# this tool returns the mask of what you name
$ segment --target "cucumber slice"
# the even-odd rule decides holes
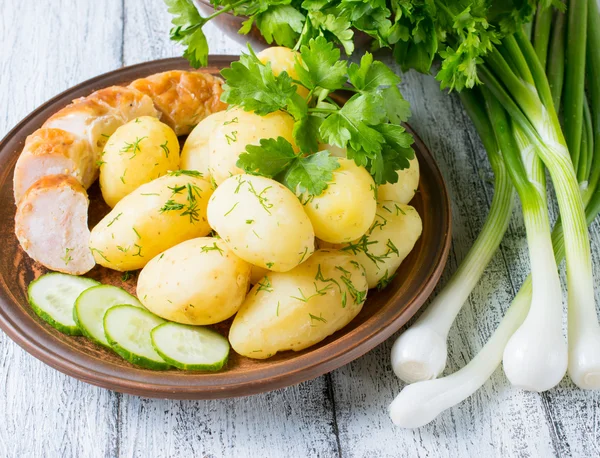
[[[77,299],[73,311],[74,320],[77,324],[84,335],[95,342],[110,348],[112,348],[105,335],[103,323],[104,315],[108,309],[116,305],[130,305],[138,307],[142,307],[141,303],[136,298],[120,288],[108,285],[100,285],[88,289],[81,293]]]
[[[165,322],[164,320],[144,309],[130,305],[117,305],[107,310],[103,319],[105,335],[113,350],[129,362],[145,368],[159,370],[168,370],[171,366],[165,362],[153,348],[150,334],[153,328]]]
[[[84,277],[75,276],[61,273],[50,273],[42,276],[28,285],[28,296],[29,302],[34,311],[44,320],[62,333],[70,335],[83,335],[73,318],[73,310],[76,299],[82,292],[92,287],[99,285],[97,281]]]
[[[178,368],[188,370],[216,371],[221,369],[227,361],[230,347],[228,340],[217,332],[205,327],[193,326],[170,322],[166,322],[153,329],[151,333],[152,341],[155,350],[165,361]]]

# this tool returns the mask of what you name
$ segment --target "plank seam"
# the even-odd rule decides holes
[[[333,384],[331,373],[327,373],[325,377],[327,393],[327,397],[328,397],[331,403],[332,411],[332,426],[336,441],[337,450],[337,454],[338,458],[342,458],[341,444],[340,441],[338,424],[337,419],[337,412],[334,393]]]

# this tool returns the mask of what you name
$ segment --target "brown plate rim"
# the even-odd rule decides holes
[[[428,149],[413,130],[407,126],[414,136],[416,144],[423,154],[420,158],[432,172],[435,183],[439,183],[442,202],[438,202],[444,233],[423,287],[412,297],[412,301],[405,307],[390,307],[390,311],[368,325],[359,327],[350,348],[335,347],[336,341],[294,358],[267,366],[259,378],[235,377],[226,371],[213,374],[209,378],[167,374],[159,372],[134,372],[106,362],[78,350],[75,345],[69,345],[58,339],[21,309],[5,281],[4,276],[0,276],[0,328],[16,343],[39,360],[66,374],[94,385],[120,392],[150,397],[181,399],[212,399],[250,395],[282,388],[312,379],[338,368],[363,355],[381,343],[402,327],[419,309],[431,294],[443,271],[449,253],[451,234],[451,209],[448,192],[440,170]],[[53,112],[54,105],[87,94],[98,88],[131,81],[144,71],[148,74],[174,69],[188,68],[188,63],[183,58],[177,57],[151,61],[121,68],[89,79],[62,92],[37,108],[10,130],[0,143],[0,163],[12,154],[8,146],[27,127],[32,125],[39,118],[39,124]],[[212,55],[209,59],[209,67],[226,65],[236,60],[236,56]],[[389,300],[397,303],[397,292]]]

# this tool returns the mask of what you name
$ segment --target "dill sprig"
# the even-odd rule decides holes
[[[147,136],[146,136],[139,138],[137,136],[135,141],[131,143],[125,142],[125,146],[119,151],[122,153],[131,153],[132,155],[129,159],[135,158],[134,157],[138,154],[136,153],[141,152],[141,149],[140,144],[143,140],[147,138]]]

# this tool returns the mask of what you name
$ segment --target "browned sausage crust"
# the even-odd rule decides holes
[[[63,174],[73,176],[87,189],[97,177],[97,168],[91,148],[87,141],[61,129],[49,128],[40,128],[27,137],[23,150],[16,163],[14,174],[14,189],[15,203],[19,202],[25,193],[34,182],[47,175]]]
[[[220,100],[222,89],[222,80],[207,73],[192,71],[173,70],[152,75],[148,77],[133,81],[130,86],[151,97],[157,109],[162,113],[161,120],[173,128],[177,135],[182,135],[190,133],[194,126],[207,116],[215,112],[223,110],[228,106]]]
[[[86,97],[77,99],[53,115],[44,123],[43,127],[59,128],[67,131],[76,136],[87,140],[90,144],[97,161],[108,138],[120,126],[140,116],[159,116],[151,98],[132,88],[117,86],[113,86],[96,91]]]

